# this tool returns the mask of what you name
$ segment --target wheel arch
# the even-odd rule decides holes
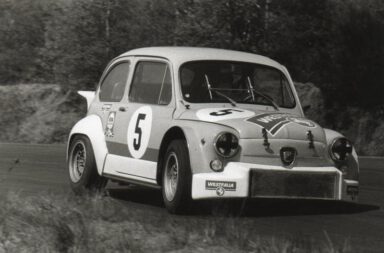
[[[76,123],[72,129],[69,136],[67,146],[66,157],[68,162],[69,149],[71,142],[75,137],[80,135],[85,136],[90,140],[94,154],[98,173],[100,175],[102,174],[105,158],[108,152],[101,120],[97,115],[89,115]]]
[[[172,141],[175,140],[179,139],[184,140],[188,143],[186,135],[182,128],[178,126],[173,126],[166,132],[161,142],[158,157],[156,180],[159,185],[162,185],[162,181],[163,163],[165,154],[167,150],[167,148]]]

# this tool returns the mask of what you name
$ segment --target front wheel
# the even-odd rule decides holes
[[[162,186],[162,192],[164,203],[167,209],[171,213],[178,214],[185,213],[188,208],[191,201],[191,173],[189,155],[188,149],[185,140],[175,140],[170,143],[167,150],[163,165]]]
[[[97,192],[103,190],[107,182],[106,178],[102,177],[98,174],[97,169],[96,163],[92,146],[89,140],[86,136],[75,136],[70,144],[68,158],[68,166],[70,183],[71,187],[75,193],[80,194],[86,191]]]

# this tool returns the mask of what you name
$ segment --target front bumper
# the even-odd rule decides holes
[[[358,189],[358,181],[344,179],[342,174],[336,167],[301,167],[287,168],[279,166],[274,166],[234,162],[228,163],[223,172],[200,173],[193,175],[192,186],[192,199],[198,199],[221,198],[284,198],[307,199],[339,200],[352,201],[357,201]]]

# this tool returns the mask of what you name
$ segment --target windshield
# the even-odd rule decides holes
[[[180,69],[181,85],[184,100],[191,103],[228,103],[228,99],[223,96],[218,94],[218,91],[237,103],[243,103],[269,105],[273,102],[280,107],[291,108],[295,106],[295,102],[288,82],[285,76],[278,70],[274,68],[262,65],[250,63],[226,61],[194,61],[183,64]]]

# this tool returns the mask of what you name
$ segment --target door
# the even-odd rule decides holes
[[[113,64],[108,70],[102,79],[99,90],[98,95],[99,103],[97,103],[96,113],[102,120],[105,137],[107,142],[113,140],[115,137],[115,129],[114,125],[117,115],[117,111],[116,109],[122,100],[124,96],[128,78],[129,74],[130,62],[127,60],[123,60]]]
[[[128,179],[136,180],[152,184],[156,184],[157,163],[159,150],[162,138],[170,126],[175,105],[172,94],[172,82],[170,64],[163,60],[152,58],[138,58],[135,62],[135,68],[128,94],[128,98],[119,103],[118,114],[114,120],[114,124],[116,136],[107,143],[109,152],[104,169],[104,173]]]

